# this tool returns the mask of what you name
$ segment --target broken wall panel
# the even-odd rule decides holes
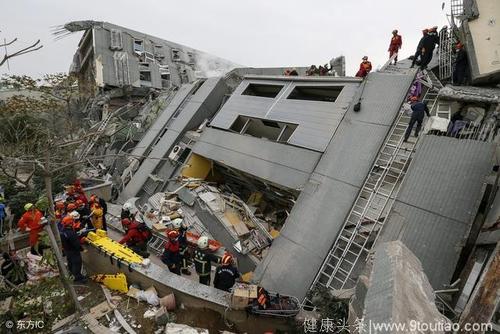
[[[279,185],[292,189],[300,189],[304,186],[313,170],[320,157],[319,153],[299,148],[232,133],[227,132],[212,128],[206,128],[198,141],[193,148],[193,152],[207,158]]]
[[[483,185],[493,166],[494,145],[490,143],[446,137],[428,135],[420,140],[416,153],[406,175],[397,198],[380,235],[380,242],[395,240],[401,240],[421,261],[429,280],[435,289],[439,289],[450,282],[462,249],[466,241],[482,197]]]
[[[404,74],[371,73],[367,79],[363,94],[362,110],[358,114],[353,111],[353,102],[340,123],[312,175],[300,195],[279,237],[275,239],[266,258],[258,265],[254,278],[269,290],[304,298],[343,225],[346,218],[388,132],[401,106],[414,77],[415,73]],[[362,89],[358,88],[357,97]]]

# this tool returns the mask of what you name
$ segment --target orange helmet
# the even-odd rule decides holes
[[[179,232],[175,230],[172,230],[168,232],[167,235],[169,239],[175,239],[179,237]]]
[[[56,201],[55,204],[55,208],[58,209],[64,209],[65,207],[65,205],[63,201]]]
[[[66,227],[67,226],[72,226],[74,222],[74,220],[70,215],[66,215],[62,220],[62,225]]]
[[[416,96],[411,96],[410,99],[410,101],[414,102],[418,101],[418,97]]]
[[[78,199],[77,201],[76,199],[76,203],[77,207],[79,207],[85,204],[84,203],[82,200]]]
[[[71,211],[76,210],[77,206],[73,203],[69,203],[67,206],[67,211],[69,212]]]
[[[231,254],[227,253],[225,253],[222,258],[221,260],[221,264],[224,266],[226,266],[232,264],[233,258]]]

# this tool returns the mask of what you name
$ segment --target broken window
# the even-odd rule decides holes
[[[151,72],[148,70],[142,70],[138,73],[140,74],[140,80],[143,81],[147,82],[151,82]]]
[[[172,49],[172,60],[175,61],[180,61],[180,51],[177,49]]]
[[[120,30],[116,29],[111,29],[110,34],[111,39],[110,44],[110,49],[114,51],[122,50],[123,46],[122,33]]]
[[[265,138],[269,140],[281,142],[287,142],[288,140],[295,130],[297,126],[296,124],[286,123],[277,121],[252,118],[239,115],[230,128],[232,131],[248,135],[259,138]]]
[[[261,84],[254,84],[252,83],[247,86],[247,88],[243,91],[242,95],[256,96],[261,97],[274,98],[277,96],[284,86],[283,85]]]
[[[342,86],[296,86],[288,96],[287,99],[328,102],[335,102],[343,88]]]
[[[133,51],[141,56],[144,51],[144,44],[143,40],[137,40],[137,39],[133,41]]]

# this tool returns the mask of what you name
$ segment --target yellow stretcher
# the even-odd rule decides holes
[[[106,231],[98,229],[95,233],[93,232],[89,232],[85,240],[90,244],[109,255],[116,258],[118,261],[127,263],[132,264],[142,264],[144,259],[136,253],[127,247],[115,241],[108,237]]]

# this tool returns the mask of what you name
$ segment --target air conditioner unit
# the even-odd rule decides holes
[[[180,156],[184,150],[184,148],[178,145],[175,145],[169,155],[168,158],[174,161],[177,161]]]

